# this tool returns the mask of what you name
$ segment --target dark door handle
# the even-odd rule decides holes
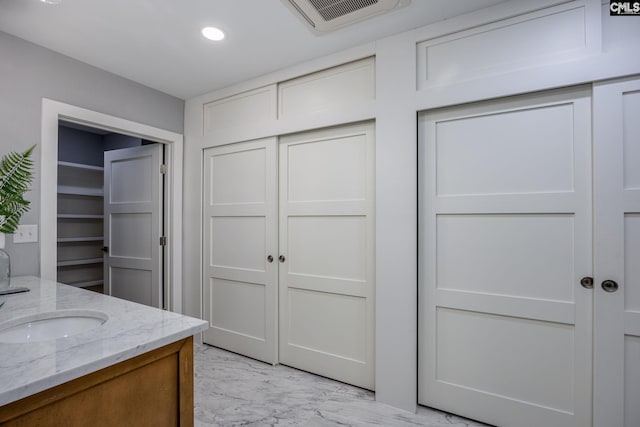
[[[106,253],[109,251],[109,247],[105,246],[103,248],[102,246],[102,251]]]
[[[612,293],[617,291],[619,286],[618,285],[615,281],[611,280],[606,280],[602,282],[601,286],[604,291]]]
[[[580,282],[581,286],[587,289],[592,289],[593,287],[593,278],[591,277],[583,277]]]

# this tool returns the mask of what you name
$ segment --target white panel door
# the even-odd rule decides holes
[[[451,108],[422,114],[419,121],[420,178],[419,301],[419,403],[499,426],[591,426],[591,318],[592,290],[581,287],[581,278],[592,275],[590,89],[578,88]]]
[[[105,256],[105,284],[108,293],[113,296],[156,307],[162,307],[163,295],[162,253],[160,243],[162,227],[162,177],[160,169],[162,161],[162,145],[154,144],[104,152],[104,232],[105,245],[108,249]]]
[[[282,137],[279,146],[279,212],[280,272],[279,276],[280,302],[280,362],[301,369],[369,389],[374,389],[374,225],[374,127],[372,123],[351,125]]]
[[[274,137],[259,140],[206,149],[204,153],[203,259],[204,295],[204,317],[209,321],[210,327],[203,335],[206,343],[270,363],[277,363],[277,236],[276,141]]]
[[[640,79],[594,85],[594,161],[595,205],[595,285],[595,331],[594,426],[640,427]]]

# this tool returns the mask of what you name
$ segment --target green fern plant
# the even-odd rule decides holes
[[[25,192],[29,190],[29,186],[33,177],[33,162],[30,157],[35,147],[34,145],[22,153],[13,152],[5,155],[0,163],[0,232],[8,234],[14,233],[19,223],[21,216],[29,210],[30,202],[23,197]]]

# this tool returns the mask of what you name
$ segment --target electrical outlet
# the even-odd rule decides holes
[[[38,241],[38,224],[32,225],[19,225],[13,236],[13,243],[29,243]]]

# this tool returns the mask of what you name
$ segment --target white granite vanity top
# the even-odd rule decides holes
[[[0,343],[0,406],[96,371],[195,334],[208,328],[205,321],[158,309],[35,277],[12,277],[11,287],[28,287],[30,292],[2,296],[6,303],[0,308],[0,329],[5,322],[17,318],[60,310],[76,309],[101,311],[108,316],[108,320],[99,327],[69,337],[29,343]]]

